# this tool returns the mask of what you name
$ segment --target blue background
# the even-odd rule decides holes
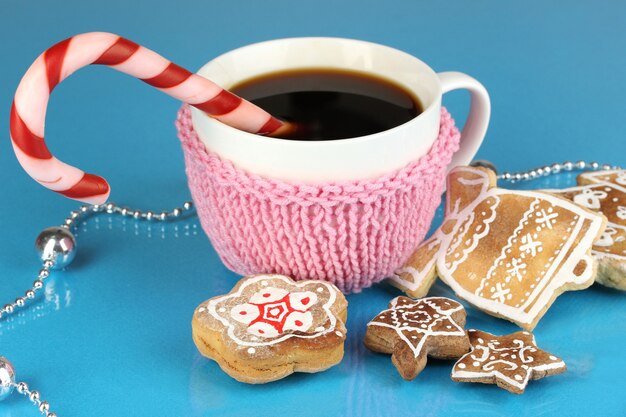
[[[222,265],[194,217],[176,224],[152,225],[102,215],[79,227],[80,252],[68,271],[54,274],[38,304],[0,323],[0,353],[12,359],[21,378],[42,392],[59,416],[152,415],[156,416],[313,415],[517,415],[625,415],[626,333],[626,296],[598,286],[561,296],[535,330],[540,346],[564,358],[570,371],[531,384],[523,396],[515,396],[493,386],[453,383],[448,376],[453,363],[433,360],[415,382],[402,381],[387,356],[370,353],[361,345],[366,322],[400,292],[384,284],[350,297],[349,333],[343,363],[322,374],[292,376],[280,382],[253,387],[235,382],[198,354],[190,338],[190,319],[195,305],[212,296],[227,292],[239,278]],[[393,46],[420,57],[438,71],[462,70],[482,81],[492,95],[492,123],[478,157],[494,161],[501,169],[516,170],[568,159],[592,159],[626,166],[626,3],[622,1],[445,1],[249,1],[59,1],[3,0],[0,4],[0,129],[5,139],[0,142],[0,303],[9,301],[29,287],[39,268],[32,249],[35,236],[45,227],[59,223],[76,204],[36,185],[19,167],[10,146],[8,120],[11,98],[22,75],[39,53],[56,42],[77,33],[98,30],[116,32],[144,45],[193,70],[223,52],[249,43],[281,37],[321,35],[359,38]],[[172,123],[179,103],[136,80],[103,67],[79,71],[54,91],[48,112],[46,138],[55,155],[110,180],[113,201],[146,209],[168,209],[189,198],[181,153]],[[513,332],[517,327],[469,308],[468,325],[496,333]],[[0,405],[0,416],[38,416],[24,398],[15,396]],[[460,121],[466,115],[467,96],[459,91],[446,96],[444,102]],[[575,176],[564,175],[528,185],[534,187],[571,186]],[[453,296],[439,282],[430,293]]]

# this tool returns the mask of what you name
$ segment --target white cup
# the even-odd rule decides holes
[[[240,82],[260,75],[279,71],[308,68],[328,68],[348,70],[366,73],[392,80],[418,97],[424,108],[423,112],[408,122],[385,131],[361,137],[327,141],[309,141],[281,140],[261,137],[232,128],[208,116],[200,110],[192,108],[193,127],[207,149],[234,163],[238,167],[252,173],[271,178],[309,183],[333,182],[374,178],[401,168],[425,155],[438,136],[442,94],[455,89],[467,89],[471,94],[471,108],[462,133],[460,149],[454,156],[450,166],[467,165],[475,155],[485,135],[490,115],[490,101],[486,89],[474,78],[459,72],[436,73],[426,64],[413,56],[393,48],[369,42],[339,38],[290,38],[257,43],[228,52],[214,59],[201,68],[198,73],[227,89]]]

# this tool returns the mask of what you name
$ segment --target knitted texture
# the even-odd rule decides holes
[[[319,279],[331,282],[345,292],[357,292],[387,277],[405,261],[427,232],[442,194],[447,167],[459,145],[460,134],[448,112],[442,107],[439,137],[426,155],[402,168],[376,179],[315,185],[265,178],[235,167],[233,163],[207,151],[194,130],[188,106],[183,106],[178,113],[176,124],[183,149],[189,186],[202,226],[225,265],[237,274],[279,273],[299,279]]]

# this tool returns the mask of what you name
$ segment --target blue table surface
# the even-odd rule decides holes
[[[366,322],[400,292],[385,283],[351,296],[345,357],[339,365],[321,374],[298,374],[272,384],[252,386],[235,382],[197,352],[190,335],[190,319],[195,306],[207,298],[227,292],[240,277],[224,268],[195,217],[171,224],[153,225],[101,215],[79,226],[79,256],[67,271],[54,274],[37,304],[0,323],[0,354],[11,358],[21,378],[40,390],[58,416],[179,416],[292,415],[363,416],[396,415],[455,416],[626,415],[626,354],[626,295],[596,285],[585,291],[567,293],[558,299],[534,332],[541,347],[563,357],[569,368],[565,374],[531,383],[524,396],[515,396],[493,386],[454,383],[450,379],[451,362],[430,360],[424,372],[413,382],[402,381],[387,356],[371,353],[362,344]],[[478,156],[492,161],[501,169],[518,170],[567,159],[584,159],[626,165],[626,4],[622,1],[445,1],[262,1],[130,1],[126,0],[43,2],[28,0],[3,0],[0,6],[0,110],[0,131],[5,135],[0,144],[0,303],[8,302],[31,285],[38,268],[32,241],[42,228],[59,223],[76,204],[38,186],[20,168],[10,148],[8,118],[13,93],[24,71],[45,47],[74,34],[98,29],[119,33],[152,48],[185,67],[195,69],[222,52],[253,42],[281,37],[318,35],[359,38],[393,46],[422,58],[437,70],[462,70],[482,81],[491,94],[493,110],[490,129]],[[180,104],[136,80],[104,67],[81,71],[57,88],[50,101],[46,135],[51,149],[63,159],[106,177],[112,185],[112,200],[145,209],[168,209],[189,198],[182,157],[172,121]],[[496,333],[514,332],[515,326],[468,307],[468,326]],[[23,397],[14,396],[0,405],[0,417],[40,415]],[[460,121],[467,112],[467,94],[459,92],[445,96],[444,103]],[[574,175],[564,175],[531,183],[525,187],[562,187],[574,184]],[[454,296],[448,288],[438,282],[430,294]]]

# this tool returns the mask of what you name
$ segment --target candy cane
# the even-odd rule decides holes
[[[270,134],[283,126],[282,122],[256,106],[227,91],[210,81],[186,70],[148,49],[112,33],[95,32],[77,35],[54,45],[37,58],[25,74],[17,88],[10,116],[10,131],[13,148],[20,163],[29,175],[42,185],[67,197],[92,204],[100,204],[106,201],[110,192],[110,187],[104,178],[84,172],[57,159],[49,151],[44,140],[44,127],[47,103],[51,92],[61,81],[80,68],[92,64],[105,65],[135,77],[171,96],[202,110],[207,114],[233,127],[253,133]]]

